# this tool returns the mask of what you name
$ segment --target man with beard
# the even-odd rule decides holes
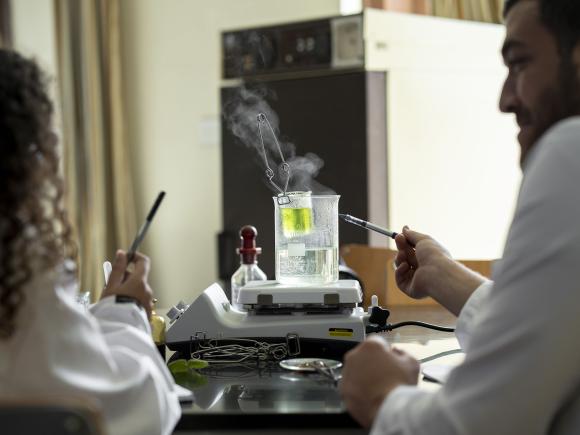
[[[521,162],[523,178],[515,212],[502,258],[494,268],[493,281],[488,281],[453,260],[445,249],[429,236],[405,228],[396,240],[398,248],[396,279],[401,290],[415,298],[431,296],[458,317],[457,336],[466,354],[465,362],[452,372],[446,384],[436,392],[417,390],[418,362],[397,349],[390,349],[382,340],[368,340],[346,355],[341,388],[348,410],[364,426],[372,426],[372,434],[580,434],[580,275],[580,87],[580,0],[507,0],[504,9],[506,36],[502,53],[508,72],[500,98],[500,110],[515,115],[520,128]]]

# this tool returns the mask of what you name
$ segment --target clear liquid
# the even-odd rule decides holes
[[[338,280],[338,248],[321,248],[317,249],[306,249],[303,256],[288,256],[288,249],[276,249],[276,277],[279,282],[285,284],[295,284],[302,285],[332,283]]]

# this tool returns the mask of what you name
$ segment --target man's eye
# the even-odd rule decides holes
[[[515,58],[511,60],[508,61],[507,65],[510,71],[515,72],[519,72],[526,66],[528,62],[528,58],[520,57],[522,58]]]

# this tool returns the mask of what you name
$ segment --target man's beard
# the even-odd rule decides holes
[[[558,122],[571,116],[580,115],[580,81],[577,77],[575,68],[570,59],[565,57],[560,66],[558,76],[558,82],[555,87],[549,88],[539,97],[537,107],[539,108],[533,116],[528,109],[523,109],[517,116],[518,120],[525,124],[532,120],[534,126],[530,144],[526,149],[522,148],[520,163],[523,164],[529,152],[537,143],[544,134],[549,129]]]
[[[560,84],[561,82],[560,90],[563,96],[563,101],[564,111],[567,117],[580,115],[580,80],[579,73],[577,70],[577,65],[574,64],[572,60],[572,54],[563,60],[559,72]]]

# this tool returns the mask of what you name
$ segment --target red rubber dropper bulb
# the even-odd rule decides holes
[[[258,233],[255,227],[250,225],[245,225],[247,226],[242,227],[239,233],[240,235],[240,247],[236,250],[240,257],[242,264],[253,264],[257,262],[257,257],[261,252],[261,248],[256,246],[256,238]]]

